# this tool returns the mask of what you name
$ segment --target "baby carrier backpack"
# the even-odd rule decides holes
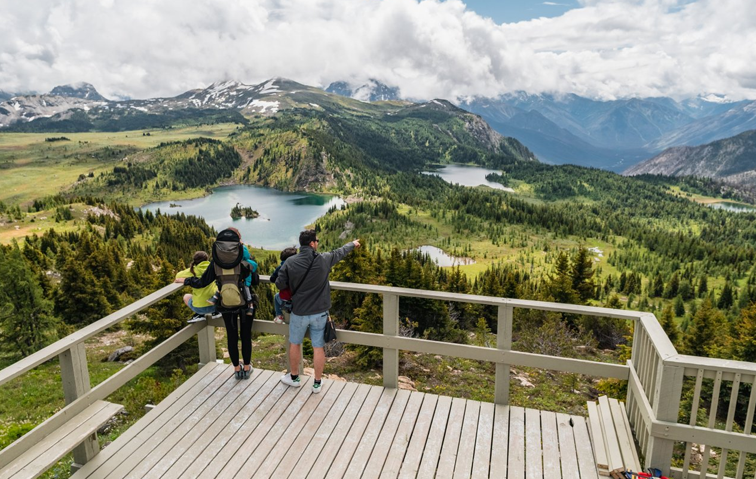
[[[220,299],[219,306],[226,310],[236,310],[244,308],[247,302],[244,291],[244,279],[241,276],[243,262],[249,272],[252,267],[243,258],[243,246],[240,242],[239,236],[232,230],[223,230],[218,235],[212,249],[213,262]]]

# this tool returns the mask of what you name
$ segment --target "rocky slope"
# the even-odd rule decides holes
[[[672,176],[693,176],[715,178],[734,185],[756,187],[754,180],[756,173],[756,130],[751,130],[730,138],[715,141],[709,144],[693,147],[687,146],[669,148],[660,154],[637,165],[625,171],[624,175],[656,174]]]

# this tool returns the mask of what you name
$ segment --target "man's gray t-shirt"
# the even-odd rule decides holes
[[[334,265],[343,259],[356,246],[351,242],[331,252],[318,254],[309,246],[302,246],[298,254],[287,259],[279,271],[275,284],[280,291],[287,288],[292,288],[292,313],[302,316],[317,314],[330,310],[331,304],[331,299],[329,279],[330,272]],[[312,267],[305,277],[307,270],[312,262]]]

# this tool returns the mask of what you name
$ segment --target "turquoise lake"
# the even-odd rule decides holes
[[[159,209],[162,213],[172,214],[181,213],[202,217],[210,225],[219,231],[230,226],[236,227],[241,232],[243,241],[255,247],[278,250],[290,246],[298,246],[299,233],[306,226],[312,224],[332,207],[341,207],[345,202],[338,197],[329,195],[283,192],[271,188],[247,185],[217,187],[210,196],[189,200],[179,200],[151,203],[141,208],[154,212]],[[237,203],[251,207],[259,212],[259,218],[231,220],[230,211]],[[181,207],[169,207],[172,203]]]

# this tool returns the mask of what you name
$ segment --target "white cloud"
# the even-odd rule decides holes
[[[468,10],[460,0],[356,0],[160,0],[36,0],[35,2],[0,2],[0,89],[8,91],[47,91],[57,84],[88,80],[107,96],[126,95],[134,97],[169,96],[227,78],[252,83],[279,76],[322,87],[335,80],[364,81],[371,77],[401,88],[404,95],[423,98],[497,94],[513,90],[568,92],[599,98],[663,95],[681,97],[707,92],[724,93],[733,98],[756,98],[756,2],[749,0],[581,0],[581,6],[556,17],[499,25]]]

